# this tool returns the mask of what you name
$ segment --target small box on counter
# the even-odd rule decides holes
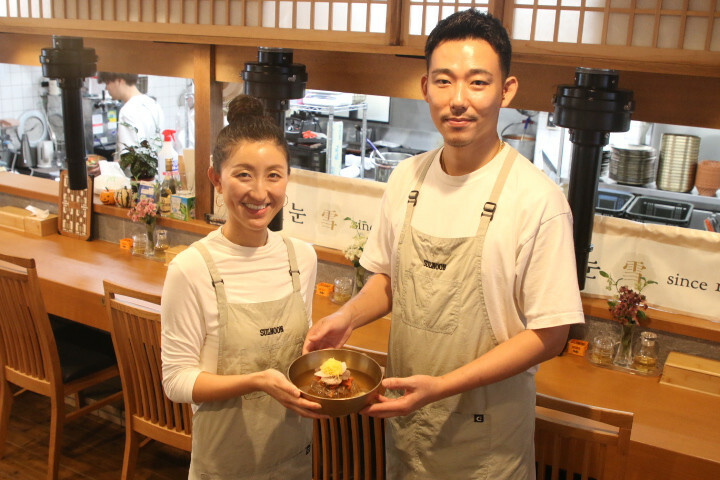
[[[0,224],[13,229],[24,231],[24,219],[26,216],[30,216],[30,212],[22,208],[13,206],[2,206],[0,209]]]
[[[0,207],[0,224],[13,229],[38,236],[46,236],[58,232],[58,219],[56,214],[50,214],[45,218],[39,218],[35,216],[29,211],[20,207],[8,206]]]
[[[24,231],[27,233],[38,236],[45,236],[58,233],[58,219],[56,214],[49,214],[48,217],[41,219],[32,215],[24,218]]]
[[[155,182],[142,180],[138,182],[138,201],[144,199],[153,198],[151,199],[155,200]]]
[[[720,396],[720,361],[673,351],[669,353],[665,362],[661,378],[659,383],[717,396]]]
[[[130,250],[132,249],[133,243],[133,239],[131,238],[123,238],[119,240],[119,244],[121,249]]]
[[[583,340],[571,339],[568,343],[567,352],[571,354],[580,356],[584,356],[588,348],[588,342]]]
[[[333,292],[334,286],[334,285],[329,283],[323,282],[319,282],[316,286],[316,294],[323,296],[331,296],[329,295]]]
[[[171,218],[187,221],[195,218],[195,196],[192,194],[180,193],[182,194],[173,194],[171,197]]]

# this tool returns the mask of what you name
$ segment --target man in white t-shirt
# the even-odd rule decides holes
[[[570,325],[584,321],[575,268],[571,211],[562,191],[528,160],[498,138],[497,125],[500,108],[509,106],[518,88],[518,80],[510,74],[511,45],[507,33],[497,18],[469,9],[442,20],[428,37],[425,51],[428,70],[420,84],[435,124],[444,139],[444,147],[403,161],[391,174],[378,216],[361,257],[361,264],[373,274],[360,293],[336,312],[315,324],[307,335],[304,351],[343,346],[353,330],[392,311],[385,395],[361,413],[388,419],[386,425],[388,478],[521,479],[535,478],[533,442],[536,365],[562,352]]]
[[[117,142],[116,152],[120,153],[130,146],[134,147],[139,145],[143,140],[147,140],[156,151],[162,146],[161,132],[164,118],[162,108],[154,99],[140,92],[137,87],[138,75],[134,74],[123,74],[108,72],[100,72],[97,77],[99,83],[104,83],[106,89],[112,98],[123,102],[118,117]]]

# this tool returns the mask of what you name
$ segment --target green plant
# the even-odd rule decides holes
[[[140,145],[132,146],[125,145],[120,157],[120,165],[123,170],[128,168],[133,179],[150,179],[155,177],[158,172],[158,162],[157,155],[155,151],[147,140],[142,140]]]
[[[645,320],[646,316],[645,311],[648,307],[645,295],[641,294],[642,290],[649,285],[656,284],[658,282],[640,276],[635,285],[636,291],[624,285],[619,285],[623,278],[615,280],[611,275],[604,271],[598,273],[603,277],[607,279],[607,290],[612,292],[614,289],[615,295],[607,303],[613,320],[618,322],[624,325],[629,324],[636,324]]]

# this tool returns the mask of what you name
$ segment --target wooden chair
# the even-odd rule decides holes
[[[575,479],[620,480],[624,478],[628,455],[633,418],[633,413],[608,409],[573,402],[537,393],[536,406],[535,449],[536,453],[537,480]]]
[[[13,397],[29,391],[49,397],[51,404],[51,412],[47,479],[54,480],[58,478],[61,438],[64,424],[121,398],[122,392],[117,391],[89,405],[85,405],[85,398],[80,395],[82,391],[118,376],[119,372],[111,349],[106,353],[89,346],[64,340],[54,334],[41,292],[34,259],[27,259],[0,254],[0,334],[0,457],[4,452],[8,425]],[[65,395],[75,395],[77,408],[69,413],[65,411]],[[13,394],[10,384],[17,385],[21,389]]]
[[[160,313],[158,308],[160,303],[160,296],[140,292],[105,281],[104,285],[106,306],[111,323],[111,331],[120,370],[125,401],[126,441],[121,479],[129,479],[133,477],[140,446],[152,439],[186,451],[191,451],[192,412],[189,404],[181,404],[170,401],[165,394],[162,386]]]
[[[347,480],[351,479],[360,480],[385,480],[384,422],[380,419],[358,414],[352,414],[347,416],[320,420],[314,420],[313,451],[313,480]]]
[[[363,480],[385,480],[384,420],[357,414],[346,416],[314,421],[313,452],[313,480],[344,480],[348,479]],[[387,353],[346,345],[345,348],[361,352],[376,360],[384,369],[386,365]]]

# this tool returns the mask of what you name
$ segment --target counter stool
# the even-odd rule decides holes
[[[535,449],[538,480],[578,479],[585,480],[620,480],[624,478],[628,456],[634,413],[608,409],[574,402],[537,393],[536,400]]]
[[[160,306],[160,296],[141,292],[106,281],[104,285],[106,306],[111,323],[111,331],[120,370],[125,404],[126,443],[121,478],[125,480],[133,478],[140,446],[151,439],[190,452],[192,444],[192,411],[190,405],[172,402],[165,394],[162,385]]]
[[[34,260],[0,254],[0,303],[4,311],[0,315],[0,457],[4,453],[7,431],[13,398],[27,390],[51,398],[51,412],[47,479],[54,480],[58,478],[61,439],[64,423],[91,412],[120,399],[123,393],[118,391],[87,405],[81,392],[119,376],[118,367],[112,354],[108,355],[95,345],[82,344],[78,338],[55,336],[44,303]],[[64,398],[68,395],[75,395],[77,408],[66,414]],[[12,393],[10,383],[21,388],[16,394]]]

